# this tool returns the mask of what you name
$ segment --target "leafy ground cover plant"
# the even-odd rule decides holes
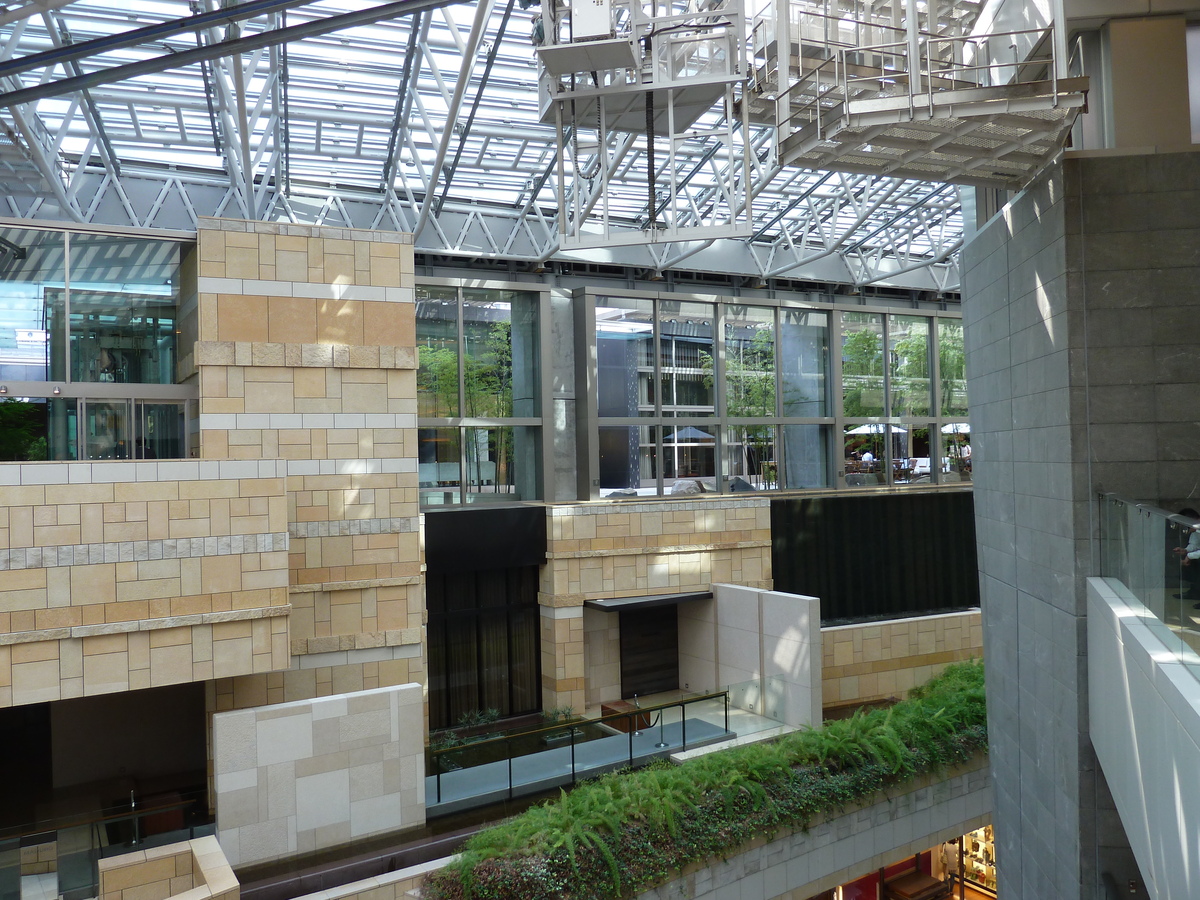
[[[782,736],[779,740],[710,753],[677,766],[663,760],[642,770],[613,772],[470,838],[456,862],[429,877],[422,895],[430,900],[615,900],[668,879],[689,863],[730,854],[747,841],[786,830],[806,829],[817,815],[835,814],[857,804],[869,803],[883,789],[967,760],[987,748],[983,663],[969,662],[950,666],[897,705]]]

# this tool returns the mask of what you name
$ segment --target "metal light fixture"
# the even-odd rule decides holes
[[[53,390],[53,394],[56,395],[60,395],[61,393],[61,388],[56,386]]]
[[[0,395],[5,395],[9,392],[6,385],[0,385]]]

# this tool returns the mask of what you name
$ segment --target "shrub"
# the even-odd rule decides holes
[[[666,880],[688,863],[728,855],[754,837],[808,827],[816,815],[835,814],[851,806],[870,802],[884,788],[967,760],[987,747],[982,662],[954,664],[891,708],[858,713],[851,718],[791,733],[775,741],[714,752],[676,766],[668,763],[605,775],[470,838],[457,861],[427,878],[423,894],[429,900],[614,900]]]

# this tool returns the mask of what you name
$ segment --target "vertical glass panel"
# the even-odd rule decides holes
[[[830,487],[830,468],[828,454],[828,426],[816,425],[788,425],[782,427],[783,443],[783,455],[785,470],[784,486],[790,489]]]
[[[941,414],[947,416],[967,416],[967,390],[963,330],[961,320],[938,319],[938,338],[939,370],[941,401]]]
[[[418,428],[418,464],[419,502],[423,505],[437,505],[456,504],[461,502],[460,491],[462,481],[461,472],[459,428]]]
[[[90,400],[84,403],[84,458],[89,460],[132,459],[133,445],[131,401],[125,400],[108,401]]]
[[[134,446],[134,459],[179,459],[185,457],[185,405],[181,403],[156,403],[137,401],[134,408],[137,414],[138,431]]]
[[[753,307],[727,306],[725,318],[725,379],[726,415],[733,417],[774,417],[776,413],[775,348],[775,310]],[[707,383],[711,384],[711,355],[705,366]]]
[[[658,426],[613,426],[598,428],[600,493],[602,497],[621,497],[657,494],[660,471],[657,443]]]
[[[46,402],[46,428],[45,439],[46,454],[43,458],[51,460],[74,460],[78,458],[78,413],[79,403],[74,399],[52,398]]]
[[[467,463],[467,503],[482,503],[522,499],[516,485],[516,464],[514,458],[516,451],[511,428],[463,428],[463,442]]]
[[[767,425],[733,426],[728,429],[725,445],[726,462],[724,474],[728,477],[727,490],[733,492],[776,489],[779,485],[775,442],[776,438],[776,427]]]
[[[932,409],[929,352],[930,319],[925,317],[893,315],[889,317],[889,341],[891,408],[890,414],[894,416],[910,416],[929,415]]]
[[[898,446],[897,459],[901,464],[906,481],[920,484],[942,479],[947,469],[948,461],[941,454],[941,440],[930,438],[937,434],[927,425],[910,425],[909,439]],[[907,447],[907,453],[901,456],[898,451]]]
[[[883,317],[878,314],[853,312],[841,312],[843,373],[842,386],[844,415],[850,417],[884,416]]]
[[[21,853],[20,840],[17,836],[9,839],[0,839],[0,900],[21,900],[22,896],[21,883]]]
[[[681,494],[716,492],[716,426],[706,424],[702,427],[681,424],[673,427],[663,426],[663,466],[664,486],[668,494]]]
[[[536,300],[530,294],[497,290],[463,290],[463,321],[465,352],[464,381],[465,407],[462,414],[469,417],[496,418],[537,415],[538,347]]]
[[[828,416],[829,328],[829,316],[826,312],[783,309],[780,314],[779,353],[782,385],[782,411],[785,416],[808,417]]]
[[[596,304],[598,415],[602,417],[656,416],[656,395],[653,370],[653,305],[651,300],[612,298],[597,298]]]
[[[944,481],[971,481],[971,467],[972,453],[969,426],[964,423],[953,423],[942,426],[942,454],[945,461],[946,474]]]
[[[179,243],[106,235],[72,234],[70,249],[70,312],[71,376],[74,381],[169,384],[175,381],[175,335],[178,304],[180,247]]]
[[[887,437],[887,425],[872,423],[847,428],[844,437],[844,462],[847,486],[877,486],[887,483],[885,449]]]
[[[428,418],[445,418],[459,415],[459,357],[458,334],[458,301],[456,289],[419,286],[417,290],[416,317],[416,330],[418,350],[417,390],[418,394],[418,416]]]
[[[30,230],[5,228],[0,230],[0,382],[65,380],[65,324],[61,318],[61,305],[57,313],[51,309],[49,300],[61,296],[65,279],[63,234]],[[61,374],[50,376],[51,354],[55,356]],[[57,343],[52,339],[57,325]]]
[[[715,307],[711,304],[664,300],[659,302],[659,328],[662,410],[662,416],[710,416],[715,414],[715,393],[712,375],[714,348],[714,323]]]

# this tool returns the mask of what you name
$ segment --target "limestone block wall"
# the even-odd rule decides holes
[[[0,618],[0,707],[269,671],[289,664],[287,503],[282,465],[275,461],[178,461],[52,462],[0,466],[0,573],[5,591]]]
[[[824,706],[838,706],[894,697],[903,698],[909,689],[926,682],[950,663],[984,656],[981,612],[977,609],[964,612],[822,628],[822,675]]]
[[[726,584],[713,584],[714,600],[682,603],[678,606],[680,682],[692,691],[707,692],[734,686],[730,702],[796,727],[821,723],[821,630],[819,624],[819,601],[815,598]]]
[[[240,886],[216,839],[209,836],[189,841],[158,847],[98,860],[99,900],[165,900],[172,897],[185,897],[189,900],[239,900]]]
[[[424,823],[424,758],[423,687],[418,683],[221,713],[213,717],[214,758],[218,838],[232,866],[242,866],[349,843],[358,839]]]
[[[660,500],[652,503],[596,502],[584,504],[558,504],[547,507],[547,563],[542,569],[539,599],[542,609],[542,670],[544,707],[569,706],[582,711],[584,704],[613,699],[614,689],[619,696],[619,655],[614,682],[609,651],[600,648],[605,638],[590,638],[590,646],[607,654],[596,686],[585,685],[585,622],[582,604],[586,599],[707,591],[714,582],[729,582],[770,589],[771,581],[770,500],[721,498],[702,500]],[[603,630],[594,619],[593,630]]]
[[[585,700],[588,707],[621,699],[620,642],[620,613],[584,608],[583,614],[584,642],[584,656],[586,663]]]
[[[396,233],[228,220],[201,220],[198,226],[196,344],[192,360],[199,383],[198,446],[202,457],[281,458],[286,461],[292,665],[286,671],[216,682],[210,699],[215,709],[226,710],[424,680],[421,634],[423,607],[421,525],[417,498],[415,317],[411,236]]]
[[[584,599],[708,590],[713,581],[771,588],[770,502],[766,499],[720,499],[708,500],[658,500],[652,503],[602,503],[553,505],[548,510],[548,547],[540,594],[542,605],[560,606],[579,605]]]

